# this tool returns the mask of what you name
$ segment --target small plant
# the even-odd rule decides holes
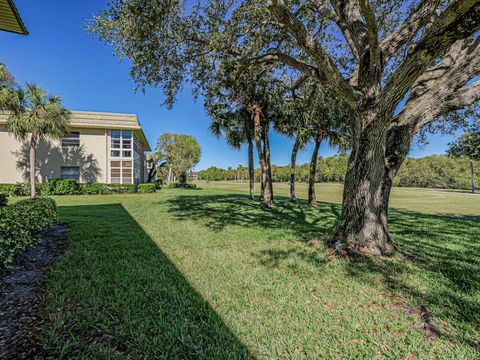
[[[152,183],[147,183],[143,184],[139,184],[138,187],[138,193],[152,193],[156,192],[156,184]]]

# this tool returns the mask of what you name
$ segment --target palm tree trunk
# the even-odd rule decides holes
[[[254,124],[254,128],[255,142],[260,163],[261,167],[261,182],[262,190],[261,195],[262,205],[266,208],[271,208],[272,204],[272,196],[271,189],[268,185],[269,182],[268,177],[269,176],[268,165],[264,151],[262,149],[261,118],[261,109],[259,106],[255,105],[252,110],[252,116]]]
[[[273,201],[273,187],[272,178],[271,163],[270,158],[271,160],[271,154],[269,142],[269,121],[265,120],[267,121],[264,121],[263,132],[263,145],[264,145],[263,149],[267,167],[266,168],[267,175],[266,178],[266,185],[267,187],[268,185],[271,198],[271,201]]]
[[[251,138],[249,138],[248,141],[248,164],[249,178],[249,182],[250,198],[254,200],[254,183],[255,179],[254,168],[254,157],[253,142]]]
[[[310,164],[309,180],[308,199],[310,206],[317,206],[317,201],[315,191],[315,184],[317,167],[318,159],[318,153],[320,145],[323,139],[323,133],[320,131],[318,131],[315,140],[315,145]]]
[[[296,159],[300,143],[299,138],[297,137],[294,143],[291,155],[290,172],[290,200],[292,201],[296,201],[295,184]]]
[[[34,198],[36,197],[36,157],[37,139],[37,135],[34,133],[32,133],[30,141],[30,173],[31,193],[31,197]]]
[[[470,159],[470,163],[471,179],[471,185],[472,193],[475,193],[475,187],[474,170],[474,166],[473,161],[474,160]]]

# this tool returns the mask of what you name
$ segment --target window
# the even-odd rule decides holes
[[[70,132],[68,136],[68,137],[62,139],[61,143],[62,145],[62,147],[76,147],[80,146],[80,133],[78,132]]]
[[[80,172],[79,167],[63,166],[61,168],[61,178],[64,179],[76,179],[78,182],[80,178]]]
[[[110,161],[110,177],[111,183],[116,184],[132,184],[132,161]]]
[[[132,131],[128,130],[111,130],[110,134],[111,140],[111,146],[110,144],[111,152],[111,157],[115,157],[130,158],[132,157],[132,139],[133,135]]]

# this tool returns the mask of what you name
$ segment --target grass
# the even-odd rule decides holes
[[[69,250],[50,270],[45,283],[47,291],[44,304],[51,323],[42,334],[42,342],[51,355],[57,358],[201,358],[206,359],[293,358],[459,358],[478,358],[480,338],[480,219],[479,198],[467,194],[403,189],[396,189],[393,198],[394,208],[390,213],[391,234],[398,245],[416,257],[408,260],[402,258],[346,260],[328,256],[321,241],[331,230],[340,209],[338,205],[340,189],[337,185],[323,185],[318,188],[319,208],[311,209],[303,199],[293,205],[285,198],[277,197],[274,209],[268,212],[246,197],[247,184],[201,184],[202,190],[171,189],[152,194],[56,197],[61,219],[70,223]],[[418,327],[420,304],[427,310],[441,331],[440,336],[431,342]],[[286,194],[281,183],[275,190],[277,194]],[[300,186],[298,195],[305,196],[305,189]],[[415,194],[416,207],[409,194]]]

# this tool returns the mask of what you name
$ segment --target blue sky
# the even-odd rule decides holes
[[[203,109],[201,101],[194,102],[189,92],[185,91],[180,95],[172,111],[160,106],[163,100],[159,89],[150,89],[145,94],[133,92],[134,83],[129,78],[129,61],[119,62],[112,54],[112,49],[105,46],[82,29],[84,19],[91,18],[100,8],[105,8],[107,1],[101,0],[71,0],[67,1],[51,0],[34,1],[30,0],[14,0],[30,33],[27,37],[4,32],[0,32],[0,61],[6,64],[18,82],[36,82],[55,95],[61,96],[66,107],[73,110],[134,113],[138,115],[150,144],[154,146],[156,139],[164,132],[171,132],[189,134],[196,137],[202,148],[202,159],[195,169],[200,170],[213,165],[220,167],[246,165],[247,159],[246,149],[238,152],[228,148],[221,139],[217,140],[208,133],[208,120]],[[272,154],[272,163],[280,165],[288,164],[292,143],[280,135],[272,134],[271,142]],[[417,157],[444,152],[447,144],[453,138],[435,135],[429,138],[430,144],[422,148],[414,147],[409,156]],[[308,146],[298,157],[299,164],[308,162],[313,146]],[[323,144],[320,150],[320,155],[324,156],[335,155],[337,151]]]

